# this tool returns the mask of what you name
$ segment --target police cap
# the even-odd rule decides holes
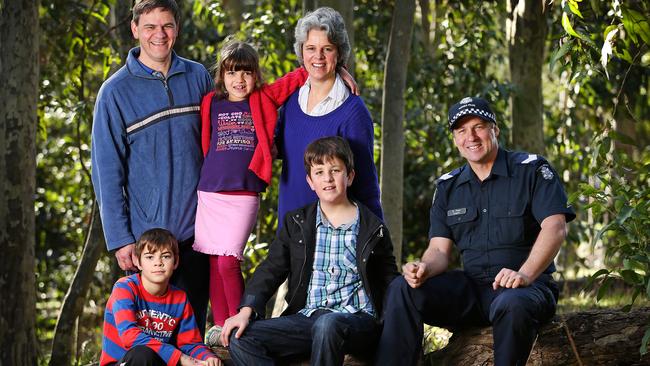
[[[484,99],[476,97],[465,97],[459,102],[455,104],[449,109],[448,116],[449,127],[452,131],[456,126],[457,122],[463,117],[469,115],[478,117],[486,121],[496,124],[495,116],[490,107],[488,102]]]

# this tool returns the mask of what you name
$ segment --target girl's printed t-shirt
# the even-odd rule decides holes
[[[211,135],[210,148],[205,158],[197,190],[207,192],[238,191],[263,192],[266,188],[266,183],[251,171],[248,168],[256,146],[258,142],[256,135],[248,100],[237,102],[231,102],[227,100],[217,100],[213,98],[211,108]]]

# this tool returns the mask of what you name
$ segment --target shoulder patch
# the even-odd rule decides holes
[[[546,180],[549,180],[553,178],[554,176],[554,174],[552,170],[548,164],[542,164],[537,170],[540,175],[541,173],[542,178]]]
[[[444,174],[437,179],[436,178],[436,182],[440,182],[445,181],[452,178],[457,175],[460,171],[460,168],[458,168],[450,172]]]
[[[528,164],[532,162],[534,162],[538,160],[538,155],[536,154],[528,154],[525,158],[518,163],[521,164]]]

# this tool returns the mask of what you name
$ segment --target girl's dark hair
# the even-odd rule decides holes
[[[227,98],[227,93],[224,82],[224,76],[226,71],[249,71],[254,73],[255,79],[255,90],[259,89],[263,82],[261,72],[259,66],[259,56],[256,50],[250,44],[239,41],[232,41],[225,44],[221,49],[218,61],[214,67],[215,83],[215,91],[218,99],[222,99]]]

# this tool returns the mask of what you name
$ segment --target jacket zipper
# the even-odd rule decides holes
[[[172,106],[174,105],[174,101],[173,96],[170,89],[168,85],[168,80],[161,72],[155,71],[152,75],[161,81],[162,81],[168,97],[170,105]]]

